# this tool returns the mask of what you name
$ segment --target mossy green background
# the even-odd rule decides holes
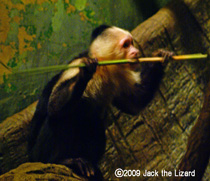
[[[56,72],[50,73],[38,74],[12,75],[9,69],[21,70],[30,68],[48,66],[52,65],[65,64],[81,52],[88,48],[90,33],[94,28],[101,24],[106,24],[118,26],[125,29],[131,30],[143,21],[155,13],[160,8],[166,4],[169,0],[149,0],[151,1],[141,0],[137,1],[133,0],[49,0],[0,0],[0,77],[0,122],[6,118],[21,110],[36,100],[37,100],[44,86]],[[3,64],[7,66],[6,68]]]

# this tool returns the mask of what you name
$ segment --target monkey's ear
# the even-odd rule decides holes
[[[94,29],[91,35],[91,43],[100,35],[107,29],[111,27],[112,26],[106,25],[100,25],[100,26]]]

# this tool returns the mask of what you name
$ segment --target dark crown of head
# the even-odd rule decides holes
[[[91,43],[100,35],[107,29],[111,27],[112,26],[106,25],[100,25],[100,26],[94,29],[91,36]]]

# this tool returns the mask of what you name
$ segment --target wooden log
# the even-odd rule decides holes
[[[196,171],[196,175],[195,179],[198,180],[202,180],[202,178],[208,164],[210,155],[210,82],[207,87],[203,106],[199,117],[196,123],[192,129],[189,137],[187,146],[187,150],[179,165],[178,170],[191,171],[195,170]],[[175,180],[190,180],[190,178],[183,178],[179,177],[181,178]]]

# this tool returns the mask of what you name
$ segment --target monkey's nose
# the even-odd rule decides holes
[[[133,57],[138,57],[139,55],[139,50],[136,50],[132,52],[131,55]]]

